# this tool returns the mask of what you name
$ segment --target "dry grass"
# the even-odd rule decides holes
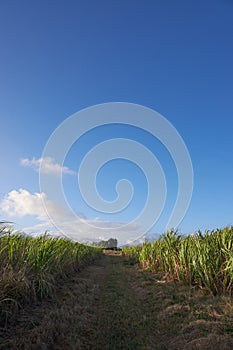
[[[9,323],[13,321],[20,309],[44,299],[45,298],[52,298],[60,281],[68,280],[69,276],[75,273],[85,266],[93,262],[100,254],[100,249],[90,247],[77,243],[75,243],[67,239],[53,238],[46,234],[37,238],[25,237],[18,233],[13,234],[12,229],[0,223],[0,327],[7,330]]]
[[[201,291],[181,284],[162,280],[162,275],[142,270],[139,266],[130,264],[128,259],[112,252],[108,252],[101,260],[79,272],[70,276],[68,280],[61,280],[57,287],[53,298],[44,300],[20,310],[17,319],[10,323],[7,332],[2,330],[0,345],[1,350],[65,349],[114,350],[126,349],[131,350],[141,350],[166,349],[170,350],[197,349],[233,349],[233,303],[229,297],[215,297],[205,294]]]

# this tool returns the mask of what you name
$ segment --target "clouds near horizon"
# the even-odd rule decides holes
[[[119,239],[118,240],[119,244],[126,241],[128,236],[130,242],[130,237],[140,236],[139,226],[134,223],[131,224],[107,221],[102,221],[97,218],[87,218],[83,215],[77,215],[75,220],[65,209],[48,199],[45,193],[31,193],[25,189],[21,188],[18,190],[13,190],[6,194],[0,203],[0,211],[9,218],[23,218],[29,216],[34,217],[36,220],[35,225],[23,228],[23,231],[33,233],[41,234],[48,230],[55,235],[64,235],[72,239],[82,241],[95,241],[99,239],[108,239],[113,236]],[[53,213],[56,220],[55,224],[52,222],[47,213],[45,208],[47,208],[49,213]]]

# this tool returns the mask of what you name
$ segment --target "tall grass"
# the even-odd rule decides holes
[[[0,320],[5,322],[8,315],[12,312],[12,308],[15,309],[27,302],[31,302],[44,297],[51,297],[56,286],[62,279],[78,270],[85,265],[91,263],[96,257],[100,255],[100,249],[73,242],[67,239],[51,237],[47,234],[33,238],[29,236],[23,236],[19,233],[13,233],[11,228],[6,223],[0,223]]]
[[[214,295],[233,295],[233,227],[227,227],[221,230],[206,231],[203,233],[200,231],[193,235],[186,236],[182,236],[176,231],[172,230],[162,235],[159,239],[149,243],[145,243],[139,247],[124,247],[123,253],[132,258],[132,257],[144,267],[157,272],[166,274],[167,278],[187,284],[205,289]]]

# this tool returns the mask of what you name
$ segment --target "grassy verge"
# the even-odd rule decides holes
[[[13,234],[11,230],[7,226],[2,224],[0,231],[0,313],[0,326],[7,328],[8,322],[18,311],[23,305],[53,296],[56,286],[60,281],[76,272],[85,265],[89,264],[101,253],[99,249],[82,245],[78,243],[74,243],[67,239],[54,238],[50,237],[46,234],[37,238],[25,237],[19,234]]]
[[[148,311],[150,320],[155,326],[155,338],[154,349],[210,349],[231,349],[233,346],[232,330],[233,312],[233,306],[231,298],[227,297],[214,297],[209,294],[204,295],[202,291],[186,286],[179,282],[166,282],[161,275],[157,275],[147,271],[139,271],[137,283],[143,287],[144,293],[144,303]]]

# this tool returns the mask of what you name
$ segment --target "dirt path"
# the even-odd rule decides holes
[[[218,315],[224,312],[224,306],[220,300],[216,307],[211,300],[202,296],[194,298],[187,287],[177,286],[173,284],[165,283],[156,275],[131,265],[128,260],[118,255],[105,255],[102,259],[62,284],[57,290],[56,297],[21,310],[18,319],[11,326],[7,332],[2,330],[2,338],[0,342],[0,349],[46,350],[51,349],[63,350],[82,349],[99,350],[176,349],[233,349],[233,341],[231,336],[232,312],[224,320],[224,325]],[[212,304],[212,315],[209,311]]]
[[[106,277],[103,290],[102,290],[100,302],[98,308],[98,321],[99,325],[98,330],[102,330],[96,333],[96,349],[151,349],[155,344],[155,326],[152,322],[148,323],[149,318],[149,314],[145,307],[144,300],[146,291],[135,283],[135,279],[134,270],[125,264],[121,257],[117,256],[107,256],[108,262],[106,266]]]

